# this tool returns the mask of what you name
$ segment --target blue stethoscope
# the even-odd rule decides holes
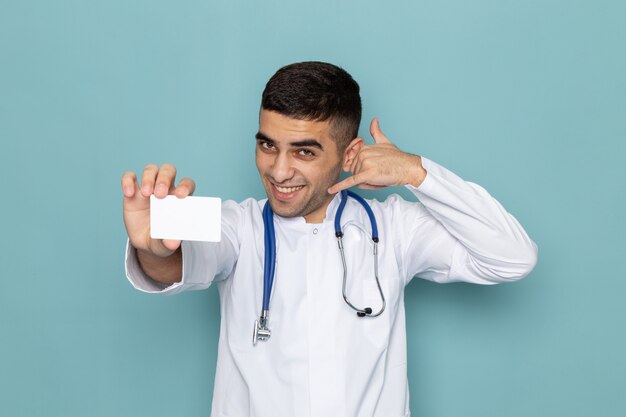
[[[370,206],[361,196],[344,189],[341,193],[341,200],[335,216],[334,227],[343,266],[343,282],[342,293],[344,300],[349,307],[356,311],[358,317],[376,317],[382,314],[387,304],[378,278],[378,244],[379,240],[376,219]],[[347,202],[348,196],[353,198],[359,202],[365,210],[369,218],[371,226],[371,238],[373,242],[374,274],[382,303],[381,309],[374,314],[370,307],[361,309],[352,304],[346,295],[347,275],[347,267],[342,239],[343,235],[340,222],[343,211]],[[258,340],[264,341],[270,338],[271,332],[268,326],[269,306],[275,270],[276,258],[276,246],[273,211],[268,201],[265,205],[263,211],[265,253],[264,260],[264,282],[262,310],[259,320],[255,321],[253,337],[254,346]]]

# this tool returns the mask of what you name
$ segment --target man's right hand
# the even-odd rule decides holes
[[[129,171],[123,174],[121,185],[123,193],[123,214],[125,226],[131,243],[144,257],[157,257],[164,258],[176,253],[182,241],[174,240],[151,239],[150,234],[150,195],[154,194],[158,198],[164,198],[168,195],[175,195],[179,198],[183,198],[193,194],[195,187],[195,182],[188,178],[183,178],[175,187],[176,168],[170,164],[164,164],[160,168],[154,164],[148,164],[144,169],[140,186],[135,172]]]

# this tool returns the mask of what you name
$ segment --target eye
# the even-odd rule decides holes
[[[258,146],[267,151],[272,151],[275,149],[275,145],[273,143],[265,141],[258,141]]]
[[[302,157],[308,158],[316,156],[315,155],[315,153],[310,150],[306,149],[299,149],[297,152],[298,155]]]

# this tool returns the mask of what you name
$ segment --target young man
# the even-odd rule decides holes
[[[369,129],[376,143],[367,146],[357,135],[361,114],[359,87],[347,72],[331,64],[308,62],[282,67],[269,81],[263,93],[256,146],[256,162],[274,217],[263,215],[266,201],[223,202],[221,243],[206,243],[152,240],[149,236],[149,195],[162,198],[171,193],[181,198],[193,194],[195,183],[186,177],[175,186],[175,167],[146,165],[140,184],[132,171],[123,175],[124,219],[128,234],[127,275],[135,287],[143,291],[171,294],[190,289],[203,289],[215,282],[219,290],[221,305],[221,325],[212,415],[244,417],[339,416],[397,417],[409,415],[405,318],[403,289],[414,276],[438,282],[463,281],[484,284],[514,281],[527,275],[536,263],[536,247],[516,220],[480,186],[466,182],[430,160],[403,152],[387,139],[374,118]],[[374,228],[365,206],[348,196],[339,222],[345,255],[339,252],[334,223],[341,205],[341,191],[351,186],[371,189],[405,185],[421,202],[408,202],[394,194],[384,202],[368,201],[377,226],[379,241],[376,245],[370,237]],[[273,245],[265,239],[264,218],[275,230],[275,270],[268,315],[260,319],[264,286],[265,251]],[[267,326],[271,332],[270,338],[250,340],[254,330],[262,335]],[[339,183],[341,169],[353,174]]]

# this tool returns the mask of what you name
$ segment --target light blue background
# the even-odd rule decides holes
[[[239,200],[264,196],[254,165],[253,144],[260,94],[268,77],[281,65],[302,60],[326,60],[346,67],[361,84],[364,107],[363,135],[371,118],[379,115],[384,132],[402,149],[425,155],[486,188],[518,218],[540,247],[540,262],[530,277],[518,283],[500,286],[438,285],[416,280],[406,289],[411,407],[415,417],[626,416],[626,274],[622,265],[626,254],[626,144],[626,2],[606,0],[346,1],[13,1],[0,1],[0,147],[2,190],[0,256],[0,416],[209,416],[219,321],[216,289],[170,297],[149,296],[133,290],[123,275],[125,234],[121,216],[120,177],[125,170],[140,170],[147,162],[175,162],[181,175],[197,179],[199,194]]]

